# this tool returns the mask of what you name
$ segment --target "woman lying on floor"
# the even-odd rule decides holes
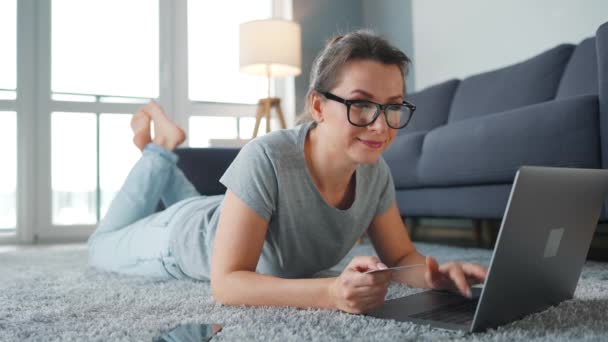
[[[97,229],[89,239],[90,261],[93,266],[110,271],[168,278],[210,280],[214,299],[225,304],[337,309],[352,313],[363,313],[382,305],[391,279],[391,272],[364,273],[369,270],[401,265],[424,264],[407,272],[394,272],[393,280],[417,287],[454,290],[470,297],[470,285],[483,282],[487,271],[479,265],[457,262],[438,265],[435,259],[420,254],[410,240],[396,204],[394,186],[389,169],[381,156],[394,140],[398,130],[407,124],[415,107],[406,101],[404,80],[410,61],[406,55],[379,37],[367,31],[356,31],[330,40],[313,64],[303,123],[291,129],[277,131],[255,139],[245,145],[219,181],[228,188],[225,195],[207,196],[199,194],[176,165],[177,155],[172,151],[185,140],[185,133],[154,103],[148,104],[133,116],[134,142],[143,152]],[[313,274],[336,265],[366,231],[379,257],[355,257],[337,278],[310,278]],[[168,209],[154,213],[160,199]],[[152,122],[155,135],[151,140],[150,127]]]

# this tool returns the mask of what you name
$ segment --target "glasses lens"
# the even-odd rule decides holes
[[[389,106],[386,110],[388,124],[393,128],[401,128],[405,126],[409,121],[413,112],[407,106],[401,105],[395,105],[393,106]]]
[[[361,126],[369,124],[373,119],[377,109],[376,105],[370,102],[364,101],[358,101],[352,103],[350,107],[350,113],[349,111],[350,120],[353,124],[357,125],[361,125]]]

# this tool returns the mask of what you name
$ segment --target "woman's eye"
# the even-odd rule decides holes
[[[362,109],[368,109],[373,107],[373,105],[371,103],[367,102],[356,102],[352,104],[354,107]]]

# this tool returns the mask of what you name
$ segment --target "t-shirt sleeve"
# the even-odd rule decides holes
[[[220,179],[220,182],[260,216],[269,221],[276,207],[277,191],[277,180],[275,171],[272,163],[268,155],[261,144],[254,140],[245,145],[241,150]]]
[[[379,163],[379,172],[378,179],[380,179],[379,185],[382,189],[380,193],[378,204],[376,211],[375,216],[378,216],[383,214],[389,209],[396,199],[394,182],[389,168],[383,158],[380,158]]]

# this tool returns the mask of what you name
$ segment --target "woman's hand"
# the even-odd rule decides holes
[[[484,282],[487,274],[486,269],[482,266],[470,263],[450,262],[440,265],[437,262],[433,257],[426,256],[426,269],[424,275],[426,283],[429,288],[440,290],[448,290],[457,291],[470,299],[472,295],[470,287],[472,285]]]
[[[333,306],[342,311],[355,314],[361,314],[379,306],[383,305],[391,278],[391,272],[384,272],[365,274],[364,272],[370,270],[382,269],[388,267],[382,264],[378,258],[369,256],[362,257],[355,257],[349,264],[342,273],[329,287],[329,295],[334,305]]]

